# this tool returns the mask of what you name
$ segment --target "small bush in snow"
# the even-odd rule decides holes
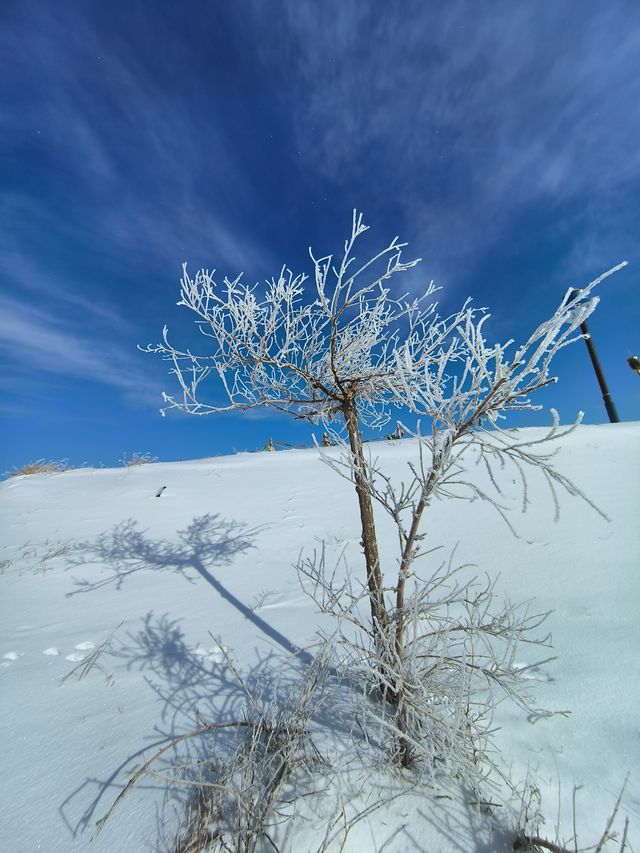
[[[526,667],[518,663],[517,649],[523,642],[539,647],[549,646],[550,636],[539,631],[548,614],[530,612],[526,606],[515,606],[501,600],[488,579],[483,583],[469,571],[471,566],[454,566],[452,558],[426,580],[416,582],[396,618],[403,618],[403,648],[398,651],[391,633],[388,646],[383,648],[361,609],[367,597],[366,589],[353,582],[347,570],[341,583],[337,583],[338,570],[327,572],[325,549],[298,562],[298,570],[304,590],[313,597],[322,612],[332,615],[334,628],[321,632],[321,644],[332,657],[337,671],[356,687],[353,714],[361,720],[363,730],[403,766],[413,765],[433,782],[443,773],[460,780],[478,796],[491,780],[496,764],[491,735],[493,711],[500,700],[507,696],[530,715],[547,715],[535,708],[527,670],[550,659]]]
[[[473,307],[469,299],[449,316],[438,315],[433,282],[417,297],[392,292],[390,281],[415,266],[419,260],[402,261],[404,245],[394,238],[387,247],[363,261],[355,259],[355,245],[368,228],[354,210],[351,232],[341,257],[310,255],[313,269],[312,286],[306,286],[307,276],[283,268],[261,294],[257,286],[243,285],[241,275],[218,284],[209,270],[202,270],[191,279],[184,264],[180,304],[193,311],[207,347],[202,355],[170,344],[166,325],[161,343],[146,348],[170,361],[182,393],[178,399],[164,393],[165,406],[200,415],[236,409],[247,410],[266,406],[324,426],[330,440],[340,444],[343,452],[338,460],[328,448],[321,449],[325,460],[354,484],[360,515],[371,630],[376,642],[381,684],[386,696],[396,700],[403,683],[394,684],[392,675],[405,651],[408,614],[405,589],[424,536],[421,526],[425,510],[435,498],[451,496],[489,499],[500,512],[499,500],[462,475],[460,460],[463,451],[474,452],[487,469],[495,491],[500,494],[491,466],[512,464],[522,481],[524,505],[527,501],[525,471],[529,466],[543,471],[555,501],[558,488],[580,496],[580,489],[555,470],[545,449],[520,442],[516,434],[498,429],[507,412],[537,409],[530,396],[556,379],[551,373],[552,360],[560,350],[581,337],[580,326],[598,304],[593,292],[599,282],[625,264],[617,266],[586,286],[577,300],[569,288],[553,313],[519,346],[513,340],[489,345],[485,339],[486,309]],[[418,424],[413,433],[419,440],[420,456],[411,467],[408,484],[393,485],[362,445],[362,426],[382,426],[398,406],[430,424],[424,437]],[[373,504],[379,503],[397,525],[400,550],[398,575],[393,587],[385,583]],[[200,385],[211,376],[217,377],[224,400],[211,403],[200,398]],[[556,414],[553,427],[540,445],[559,436]]]
[[[186,809],[187,814],[173,847],[174,853],[198,853],[205,850],[229,850],[249,853],[264,848],[265,839],[276,850],[271,833],[283,823],[282,809],[290,811],[298,796],[305,777],[309,778],[320,756],[311,741],[310,724],[325,700],[325,692],[328,670],[324,658],[318,657],[293,684],[283,690],[273,689],[277,672],[266,672],[267,685],[258,680],[251,686],[247,685],[224,648],[220,647],[225,657],[226,666],[242,691],[244,702],[238,718],[214,722],[205,721],[196,710],[197,727],[166,744],[138,768],[105,815],[96,823],[99,831],[118,803],[142,777],[151,777],[175,787],[187,787],[189,794]],[[196,755],[175,757],[165,769],[157,769],[161,758],[188,744],[194,745]]]
[[[41,459],[26,464],[9,472],[6,472],[6,476],[13,477],[38,474],[60,473],[71,469],[67,460],[55,461],[47,461]]]
[[[147,453],[145,454],[137,452],[133,452],[128,458],[126,454],[120,461],[122,465],[126,467],[134,467],[154,463],[159,461],[158,458]]]

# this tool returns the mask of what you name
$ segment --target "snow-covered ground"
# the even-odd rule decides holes
[[[125,468],[15,477],[0,484],[1,553],[0,716],[3,792],[0,802],[0,846],[11,853],[171,850],[158,825],[164,785],[158,780],[143,780],[121,804],[89,848],[93,828],[137,766],[168,739],[194,727],[196,707],[210,720],[239,713],[240,698],[215,637],[247,677],[272,652],[271,664],[312,643],[319,618],[314,604],[301,590],[293,565],[300,551],[327,541],[334,550],[344,547],[354,575],[361,571],[357,506],[351,486],[322,463],[316,448]],[[608,522],[578,499],[563,495],[557,524],[545,484],[532,475],[529,512],[510,514],[520,538],[515,538],[489,505],[438,501],[424,518],[431,545],[457,549],[456,560],[475,563],[514,602],[535,598],[536,609],[547,611],[557,659],[534,672],[538,705],[571,714],[532,721],[506,702],[498,708],[496,739],[513,780],[523,780],[529,770],[542,792],[546,835],[554,838],[560,809],[559,837],[571,838],[571,802],[574,785],[579,846],[593,843],[601,832],[627,772],[630,776],[621,809],[630,819],[630,839],[639,838],[640,810],[640,620],[640,423],[581,427],[563,440],[556,464],[610,516]],[[344,850],[496,851],[506,849],[506,835],[489,827],[502,819],[499,807],[492,818],[477,816],[463,799],[432,800],[409,787],[392,807],[360,821],[348,837]],[[370,445],[397,481],[416,451],[413,440]],[[284,827],[274,831],[284,850],[316,850],[322,838],[321,814],[283,842]],[[370,787],[361,792],[361,802],[370,804],[377,787],[399,789],[399,776],[372,769]],[[382,556],[393,576],[395,562],[393,530],[382,520]],[[83,665],[115,629],[109,648],[82,677]]]

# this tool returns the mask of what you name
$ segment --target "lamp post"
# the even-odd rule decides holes
[[[584,337],[585,342],[596,376],[601,392],[603,400],[609,419],[611,423],[618,423],[620,420],[614,403],[608,388],[597,353],[590,334],[586,320],[580,324],[580,329]],[[579,296],[580,290],[576,289],[571,294],[572,300],[576,300]]]
[[[637,356],[632,356],[627,359],[627,363],[628,363],[630,367],[640,375],[640,358]]]

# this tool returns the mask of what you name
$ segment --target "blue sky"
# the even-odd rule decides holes
[[[262,281],[286,263],[296,271],[308,270],[307,246],[322,254],[339,249],[348,232],[354,206],[365,212],[372,250],[399,234],[423,260],[412,286],[435,279],[442,287],[441,304],[453,310],[467,295],[493,310],[488,336],[521,338],[551,312],[566,288],[584,283],[623,259],[631,265],[606,282],[590,328],[622,419],[640,419],[640,379],[625,362],[640,351],[640,8],[636,2],[360,2],[151,0],[121,2],[4,0],[0,7],[0,410],[3,436],[0,471],[40,457],[112,465],[135,450],[167,461],[261,447],[269,435],[285,443],[310,443],[311,429],[278,416],[159,417],[162,390],[175,391],[166,363],[135,348],[158,339],[166,322],[177,340],[193,331],[188,311],[176,307],[181,263]],[[566,422],[582,408],[589,423],[607,418],[584,346],[580,343],[557,358],[558,385],[545,391],[539,402],[557,407]]]

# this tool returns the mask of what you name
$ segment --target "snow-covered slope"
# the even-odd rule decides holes
[[[358,516],[351,485],[334,474],[312,449],[236,456],[114,470],[86,470],[13,478],[0,484],[1,571],[0,714],[3,790],[0,806],[2,848],[17,853],[39,850],[55,853],[87,850],[95,823],[152,746],[193,727],[196,707],[225,717],[237,701],[224,674],[225,658],[210,635],[228,648],[242,673],[250,672],[268,651],[283,657],[312,642],[319,617],[301,589],[293,565],[301,549],[311,549],[325,539],[334,550],[344,548],[353,573],[360,572]],[[513,493],[515,538],[488,504],[456,502],[435,503],[424,520],[432,544],[449,550],[458,543],[457,560],[477,563],[513,602],[535,598],[538,610],[553,610],[548,622],[558,659],[536,673],[538,705],[572,713],[531,722],[506,704],[499,707],[497,740],[514,780],[522,780],[530,767],[541,787],[549,834],[554,836],[560,786],[563,836],[571,837],[571,793],[576,784],[579,842],[585,844],[601,831],[627,771],[631,773],[623,804],[635,837],[640,823],[640,740],[638,736],[640,559],[640,424],[583,426],[563,440],[556,464],[610,516],[607,522],[579,499],[563,498],[559,523],[543,481],[531,477],[529,512],[519,515],[511,480],[502,486]],[[482,834],[461,801],[412,802],[409,794],[380,820],[362,821],[347,840],[348,850],[403,850],[503,850],[505,836]],[[159,840],[156,807],[162,798],[162,784],[144,781],[120,807],[90,847],[96,851],[171,849]],[[370,446],[398,481],[416,450],[412,440]],[[108,651],[82,679],[82,668],[61,681],[117,629]],[[311,829],[285,842],[283,850],[315,850],[317,837]],[[383,561],[395,572],[394,533],[383,518]]]

